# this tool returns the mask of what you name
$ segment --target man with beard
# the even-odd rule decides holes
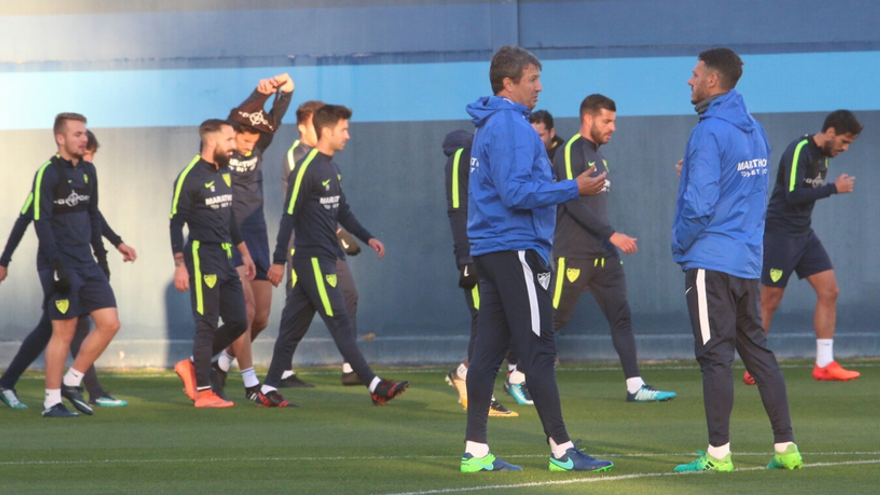
[[[836,318],[836,302],[839,290],[831,261],[821,242],[811,227],[811,214],[816,201],[833,195],[853,192],[855,177],[842,174],[832,183],[825,184],[830,159],[846,151],[862,131],[862,126],[851,111],[837,110],[826,117],[820,133],[804,136],[791,143],[782,155],[776,182],[767,212],[762,273],[761,305],[764,329],[768,332],[773,315],[781,302],[789,278],[794,271],[800,279],[806,278],[817,294],[817,301],[814,316],[814,326],[817,339],[817,351],[813,374],[815,381],[847,381],[860,377],[860,372],[843,369],[833,358],[833,341]],[[746,384],[754,385],[755,381],[747,371],[743,379]]]
[[[554,246],[557,273],[554,290],[554,330],[558,332],[570,319],[581,293],[587,291],[592,293],[610,326],[613,344],[621,362],[626,380],[627,402],[667,401],[675,398],[676,393],[657,390],[644,382],[640,375],[632,326],[631,313],[627,298],[626,276],[617,249],[629,255],[637,251],[637,240],[613,229],[608,221],[608,202],[610,186],[610,172],[607,161],[599,150],[600,146],[608,143],[615,130],[616,106],[614,101],[602,95],[594,94],[586,97],[580,105],[581,127],[579,133],[572,137],[553,161],[556,179],[572,179],[588,169],[595,167],[593,174],[606,173],[605,186],[600,194],[577,198],[558,207]]]
[[[36,360],[46,347],[52,335],[52,323],[45,309],[43,315],[37,326],[23,341],[19,350],[0,379],[0,399],[8,406],[16,409],[28,407],[19,401],[15,389],[17,382],[26,369]],[[33,192],[30,192],[20,215],[16,221],[0,260],[0,284],[6,278],[8,265],[15,250],[33,219]],[[93,364],[84,374],[83,381],[89,392],[89,405],[98,405],[106,407],[118,407],[127,405],[126,401],[112,397],[101,385]],[[123,260],[134,262],[137,257],[135,249],[127,245],[110,227],[101,214],[102,235],[114,245],[123,256]],[[89,317],[80,317],[77,322],[76,331],[70,345],[74,359],[91,328]],[[87,130],[87,152],[83,156],[83,161],[92,163],[99,144],[94,134]],[[96,252],[97,261],[109,280],[110,274],[106,251],[101,245],[102,251]]]
[[[259,387],[259,380],[254,370],[251,343],[267,327],[271,305],[272,287],[265,275],[270,265],[267,227],[263,210],[263,154],[271,143],[275,132],[281,124],[291,100],[295,85],[287,73],[272,78],[260,80],[256,89],[241,105],[231,111],[229,120],[235,131],[235,148],[229,162],[229,167],[232,173],[233,207],[241,235],[255,264],[256,274],[252,281],[244,281],[245,269],[238,251],[233,251],[233,262],[241,278],[245,297],[248,321],[248,329],[228,349],[223,351],[215,365],[215,377],[214,390],[220,397],[225,397],[226,375],[233,359],[237,359],[244,386],[246,399],[254,400]],[[267,99],[277,91],[278,95],[274,100],[271,111],[267,114],[263,107]]]
[[[773,352],[767,348],[759,307],[764,224],[767,203],[769,143],[763,128],[748,112],[742,97],[734,88],[742,74],[742,59],[729,48],[713,48],[700,53],[689,84],[692,88],[691,101],[700,117],[688,140],[682,168],[671,241],[674,260],[685,270],[685,294],[695,342],[695,355],[702,372],[704,403],[708,427],[709,447],[695,461],[675,467],[675,471],[733,471],[729,428],[734,396],[732,366],[736,351],[756,379],[763,404],[774,431],[774,455],[767,468],[796,469],[804,465],[793,436],[784,378]]]
[[[92,252],[104,252],[101,237],[101,217],[98,207],[98,182],[94,166],[82,158],[87,152],[86,117],[73,113],[62,113],[55,118],[54,129],[58,153],[39,169],[34,180],[33,215],[34,225],[39,241],[37,267],[45,295],[45,308],[52,322],[52,335],[46,349],[46,397],[42,416],[47,417],[74,417],[79,415],[66,410],[61,401],[63,395],[81,412],[90,416],[94,412],[83,397],[81,384],[84,374],[105,349],[120,327],[115,298],[105,273],[92,257]],[[89,313],[96,324],[95,330],[86,337],[72,366],[62,378],[63,369],[79,317]]]
[[[175,265],[174,284],[181,293],[191,289],[191,300],[196,327],[192,356],[177,363],[174,368],[183,382],[185,392],[198,408],[230,407],[234,404],[221,398],[211,390],[210,374],[212,361],[247,329],[247,318],[244,295],[239,275],[232,264],[232,246],[239,250],[245,270],[243,281],[254,280],[255,268],[247,247],[240,234],[234,213],[232,182],[229,159],[235,146],[235,132],[225,120],[209,119],[202,123],[199,130],[203,149],[180,174],[175,182],[170,219],[171,244]],[[183,226],[188,225],[189,234],[186,246],[183,241]],[[222,317],[224,324],[218,328],[218,319]]]

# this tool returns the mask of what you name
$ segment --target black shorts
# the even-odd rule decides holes
[[[799,280],[821,272],[834,269],[825,248],[812,230],[808,235],[793,237],[769,233],[764,234],[764,255],[761,281],[764,286],[785,288],[792,272],[797,273]]]
[[[117,306],[114,294],[106,276],[97,263],[81,267],[68,267],[72,287],[70,293],[63,294],[56,291],[54,285],[54,270],[40,270],[39,275],[45,298],[45,304],[44,309],[51,320],[62,320],[76,318],[104,308],[113,308]]]
[[[246,245],[254,263],[256,268],[256,273],[255,280],[268,280],[267,275],[268,270],[271,266],[268,237],[267,231],[242,231],[241,236]],[[236,268],[243,265],[240,252],[233,247],[233,266]]]

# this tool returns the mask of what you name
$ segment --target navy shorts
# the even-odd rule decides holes
[[[799,280],[834,268],[824,246],[812,230],[808,235],[793,237],[769,233],[764,234],[764,253],[762,273],[762,284],[766,286],[782,288],[786,287],[789,278],[793,272],[797,273]]]
[[[71,281],[71,291],[67,294],[56,292],[54,285],[54,270],[39,270],[39,276],[45,297],[44,309],[52,320],[64,320],[79,317],[100,309],[117,307],[114,293],[105,274],[97,264],[93,264],[86,266],[73,268],[67,267]]]
[[[246,245],[256,267],[256,275],[255,280],[268,280],[267,275],[268,270],[271,266],[268,237],[267,231],[242,231],[241,236]],[[236,268],[243,265],[240,252],[233,247],[233,266]]]

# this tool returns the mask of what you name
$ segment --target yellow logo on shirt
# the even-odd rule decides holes
[[[89,181],[88,176],[89,175],[85,174],[83,176],[85,183],[88,183]]]
[[[61,314],[66,314],[69,308],[69,300],[67,299],[59,299],[55,301],[56,308],[58,309]]]
[[[227,186],[231,187],[231,174],[225,173],[221,175],[223,176],[224,181],[227,185]]]
[[[577,279],[578,278],[580,273],[580,269],[572,268],[568,268],[566,271],[566,277],[570,283],[574,283]]]
[[[335,274],[329,274],[325,276],[325,277],[327,281],[330,286],[335,288],[337,284],[337,275]]]
[[[208,287],[209,288],[213,288],[216,284],[217,279],[217,275],[215,274],[205,274],[203,278],[204,278],[205,283]]]
[[[777,269],[771,268],[769,274],[770,272],[770,277],[773,283],[778,282],[781,278],[783,274],[783,272],[781,269]]]

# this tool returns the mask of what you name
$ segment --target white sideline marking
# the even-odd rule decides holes
[[[446,455],[422,456],[349,456],[307,457],[274,457],[252,458],[216,458],[194,459],[109,459],[45,461],[41,460],[31,461],[10,461],[0,462],[0,466],[53,465],[119,464],[180,463],[221,462],[279,462],[304,461],[373,460],[418,459],[455,459],[455,457]],[[595,454],[596,457],[643,457],[666,456],[693,456],[693,452],[685,453],[669,453]],[[875,452],[802,452],[803,455],[816,456],[862,455],[880,456],[880,451]],[[547,457],[547,454],[525,454],[521,455],[505,455],[504,458],[534,458]],[[735,456],[769,456],[768,452],[748,453],[735,452]],[[880,459],[868,461],[850,461],[853,462],[880,462]]]
[[[706,474],[706,472],[688,472],[684,473],[664,472],[662,473],[639,473],[627,475],[594,477],[564,480],[500,485],[495,485],[461,488],[452,488],[396,493],[390,495],[423,495],[501,489],[523,488],[582,483],[593,483],[597,482],[672,476],[682,476]],[[832,463],[820,463],[804,464],[803,468],[823,467],[847,465],[872,464],[880,464],[880,459],[876,460],[852,461]],[[734,472],[765,470],[765,467],[738,468]]]

